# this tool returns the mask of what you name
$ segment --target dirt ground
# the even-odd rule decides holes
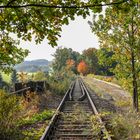
[[[46,109],[56,109],[60,103],[63,97],[64,96],[61,96],[54,94],[49,91],[46,91],[46,93],[39,96],[40,100],[40,106],[39,107],[41,110]]]

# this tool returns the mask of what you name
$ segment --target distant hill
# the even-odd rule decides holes
[[[28,61],[24,61],[24,62],[19,64],[15,66],[15,68],[19,73],[20,71],[27,72],[36,72],[40,70],[45,71],[43,72],[47,72],[49,69],[49,64],[52,62],[45,59],[38,59],[36,60]]]

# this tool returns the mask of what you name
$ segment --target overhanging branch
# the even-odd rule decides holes
[[[59,9],[65,8],[74,9],[79,8],[77,9],[84,8],[90,8],[99,6],[103,6],[118,5],[126,2],[129,0],[121,0],[123,1],[108,3],[104,4],[100,4],[86,5],[79,6],[73,5],[75,6],[69,6],[65,5],[65,6],[54,5],[40,4],[35,3],[31,4],[19,5],[0,5],[0,8],[20,8],[33,7],[37,7],[52,8],[61,8]]]
[[[17,0],[12,0],[8,2],[7,5],[7,6],[11,4],[15,1]]]

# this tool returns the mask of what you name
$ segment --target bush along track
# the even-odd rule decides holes
[[[0,126],[1,124],[0,131],[0,140],[38,140],[41,136],[46,126],[50,120],[53,115],[54,111],[52,111],[56,108],[50,108],[50,110],[47,106],[44,108],[39,108],[38,103],[41,101],[34,95],[36,97],[32,97],[30,102],[25,101],[25,99],[21,97],[13,96],[15,95],[10,96],[2,90],[0,90]],[[45,100],[48,101],[48,99]]]

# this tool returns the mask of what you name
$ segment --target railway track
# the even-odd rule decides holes
[[[96,140],[96,138],[93,133],[93,125],[91,122],[91,116],[93,115],[97,115],[98,117],[98,122],[102,124],[102,129],[99,135],[101,135],[100,138],[101,139],[103,140],[104,138],[103,139],[104,135],[106,138],[104,139],[108,140],[112,140],[111,139],[104,125],[103,124],[102,119],[99,117],[98,112],[94,104],[91,99],[87,89],[81,79],[77,79],[74,83],[72,83],[70,87],[66,93],[55,113],[49,125],[46,129],[40,140]]]

